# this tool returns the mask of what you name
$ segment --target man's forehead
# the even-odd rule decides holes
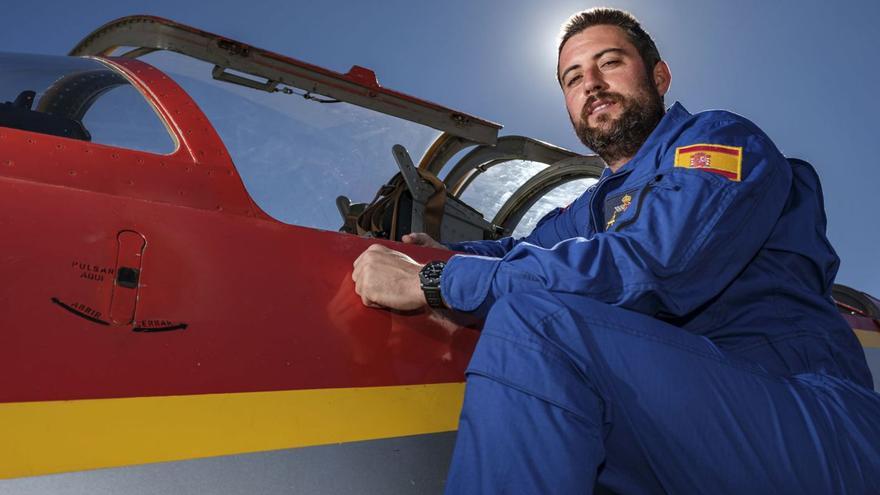
[[[585,29],[569,38],[563,46],[560,55],[560,61],[575,56],[584,56],[591,57],[611,48],[629,52],[635,49],[623,29],[612,25],[597,25]]]

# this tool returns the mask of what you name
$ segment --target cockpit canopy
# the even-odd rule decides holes
[[[98,60],[92,59],[23,54],[0,53],[0,121],[0,126],[13,128],[130,149],[165,154],[175,151],[176,143],[163,122],[143,95],[124,77]]]
[[[497,137],[499,125],[382,87],[371,70],[355,66],[345,75],[169,21],[149,16],[133,16],[108,23],[84,39],[72,52],[76,57],[0,54],[0,126],[163,155],[171,154],[180,147],[172,132],[174,115],[159,110],[150,89],[137,84],[112,61],[136,58],[155,67],[178,83],[198,105],[220,136],[250,197],[269,215],[285,223],[328,230],[339,230],[345,208],[366,204],[399,169],[391,149],[402,144],[420,170],[441,178],[451,201],[462,205],[455,214],[475,229],[443,231],[447,241],[508,235],[525,235],[548,210],[571,203],[600,174],[604,164],[595,156],[584,156],[521,135]]]

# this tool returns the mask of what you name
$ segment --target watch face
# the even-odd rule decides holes
[[[442,276],[442,271],[445,266],[445,262],[435,261],[429,263],[421,270],[420,275],[421,282],[423,286],[431,286],[435,287],[439,285],[441,274]]]
[[[419,274],[421,287],[424,292],[426,301],[430,307],[441,308],[445,306],[440,289],[440,282],[443,269],[446,263],[442,261],[433,261],[423,267]]]

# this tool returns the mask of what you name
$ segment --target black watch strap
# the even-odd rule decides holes
[[[443,270],[446,264],[444,261],[432,261],[424,266],[419,274],[421,287],[428,305],[433,308],[441,308],[445,307],[441,292],[440,285]]]

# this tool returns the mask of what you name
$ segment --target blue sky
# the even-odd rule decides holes
[[[375,70],[381,84],[504,124],[503,133],[528,135],[581,152],[586,151],[572,133],[554,77],[558,25],[572,12],[599,4],[569,1],[550,2],[454,0],[443,2],[392,1],[374,2],[333,0],[252,2],[114,1],[75,2],[52,0],[38,3],[8,2],[3,8],[4,27],[0,32],[0,50],[64,54],[89,32],[110,19],[137,13],[159,15],[343,72],[355,63]],[[809,160],[817,169],[824,185],[830,238],[843,261],[837,281],[880,296],[880,264],[873,253],[880,244],[880,194],[880,152],[873,147],[880,139],[880,110],[877,26],[880,22],[880,2],[872,1],[657,1],[603,2],[633,12],[656,40],[674,75],[668,102],[679,100],[692,112],[719,107],[741,113],[761,126],[785,154]]]

